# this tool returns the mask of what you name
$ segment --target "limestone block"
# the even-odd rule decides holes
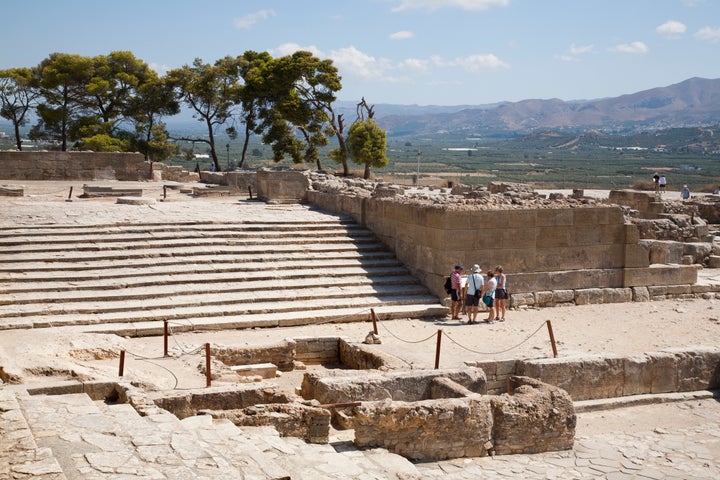
[[[677,360],[677,385],[679,391],[710,390],[720,388],[720,347],[687,347],[685,348],[678,348],[668,349],[667,352],[675,355]]]
[[[602,304],[604,299],[603,289],[597,288],[588,288],[584,289],[579,289],[575,291],[575,302],[577,305],[598,304]]]
[[[667,240],[643,240],[639,243],[649,248],[650,258],[650,264],[680,264],[682,259],[683,251],[683,246],[682,242],[679,242]]]
[[[602,289],[603,293],[603,303],[622,303],[631,302],[633,298],[632,295],[632,288],[606,288]]]
[[[514,376],[510,381],[510,393],[491,398],[492,416],[493,420],[492,433],[494,453],[501,455],[506,454],[528,454],[571,449],[574,442],[576,418],[572,400],[568,394],[559,388],[548,385],[531,378]]]
[[[259,376],[266,379],[272,378],[276,378],[277,374],[277,366],[271,363],[262,363],[258,364],[231,366],[230,370],[235,372],[240,376]]]
[[[624,376],[622,392],[623,396],[650,394],[652,391],[652,386],[655,375],[652,364],[648,356],[644,355],[631,356],[624,359]]]
[[[667,286],[649,286],[645,288],[647,288],[650,296],[653,297],[663,296],[664,297],[667,293]]]
[[[707,242],[688,242],[682,244],[683,248],[683,256],[691,256],[692,262],[690,263],[698,263],[702,264],[705,260],[712,252],[712,244]]]
[[[707,260],[707,266],[710,268],[720,268],[720,255],[710,255]]]
[[[541,306],[541,307],[553,305],[553,291],[540,291],[534,293],[535,299],[535,305]]]
[[[552,293],[552,303],[566,303],[574,301],[575,294],[574,290],[554,290]]]
[[[614,356],[587,356],[589,357],[534,359],[519,362],[518,373],[558,387],[566,391],[575,401],[599,398],[610,398],[622,395],[624,375],[623,358]]]
[[[425,400],[418,402],[364,402],[360,407],[354,407],[355,445],[361,448],[381,447],[415,461],[434,461],[452,458],[486,456],[488,452],[484,445],[491,439],[492,422],[489,398],[476,395],[468,398],[456,399]]]
[[[636,268],[640,268],[649,267],[650,263],[650,257],[649,250],[645,245],[639,244],[632,245],[628,244],[625,248],[625,267]]]
[[[691,285],[697,283],[697,272],[700,267],[696,265],[687,266],[677,265],[672,266],[668,265],[652,265],[647,268],[627,268],[624,272],[624,283],[626,287],[639,286],[676,285],[684,284]]]
[[[632,287],[632,300],[635,302],[645,302],[650,301],[650,296],[649,291],[647,287]]]
[[[651,385],[650,393],[665,393],[678,391],[678,359],[673,353],[663,352],[652,352],[645,355],[648,357],[648,368],[650,369]]]
[[[535,295],[532,293],[510,293],[510,307],[516,307],[526,305],[530,306],[535,305]]]
[[[666,294],[675,296],[686,295],[692,293],[692,285],[668,285],[666,290]]]
[[[0,196],[15,196],[20,197],[24,196],[24,186],[16,185],[0,185]]]

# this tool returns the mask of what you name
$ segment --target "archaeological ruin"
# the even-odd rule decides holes
[[[451,265],[480,263],[485,272],[500,263],[511,273],[510,308],[533,309],[559,306],[720,298],[720,286],[701,274],[720,265],[720,243],[713,231],[720,217],[720,197],[710,195],[687,202],[671,202],[646,192],[617,190],[604,201],[582,193],[542,195],[526,185],[496,182],[487,187],[413,188],[307,171],[264,169],[256,171],[194,173],[143,160],[140,154],[76,152],[0,152],[0,197],[21,202],[29,193],[23,181],[77,181],[83,188],[59,191],[36,211],[17,207],[0,228],[0,329],[9,335],[48,330],[67,341],[69,355],[88,364],[15,357],[0,345],[0,478],[93,478],[92,473],[140,475],[149,471],[158,478],[299,478],[291,461],[258,446],[265,441],[287,455],[307,447],[309,457],[338,454],[340,448],[326,450],[337,431],[349,432],[354,450],[386,454],[374,467],[388,478],[417,478],[412,462],[573,450],[579,409],[588,410],[600,399],[716,390],[720,388],[720,346],[666,349],[629,356],[611,354],[468,359],[458,368],[418,368],[398,353],[382,348],[377,329],[363,339],[340,336],[293,336],[270,342],[180,343],[175,336],[239,330],[257,331],[317,325],[412,319],[436,323],[448,312],[443,282]],[[158,385],[141,369],[125,375],[119,345],[146,338],[165,339],[163,355],[127,351],[133,362],[175,360],[178,371],[192,372],[193,387],[180,388],[177,371],[174,385]],[[189,215],[193,199],[232,198],[232,215],[213,211]],[[114,339],[101,348],[83,345],[84,335]],[[406,470],[405,477],[382,470],[384,462]],[[280,292],[279,299],[265,294],[270,289]]]

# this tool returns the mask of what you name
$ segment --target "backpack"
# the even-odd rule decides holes
[[[446,293],[450,294],[452,291],[452,284],[451,277],[447,276],[444,283],[444,286]]]

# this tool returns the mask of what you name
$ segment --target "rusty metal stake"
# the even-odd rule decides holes
[[[557,349],[553,331],[551,323],[551,321],[547,319],[546,323],[548,330],[552,347],[554,358],[557,358]]]
[[[210,387],[211,385],[211,371],[210,348],[210,343],[206,343],[205,346],[206,368],[206,387]]]
[[[119,373],[119,377],[123,377],[124,373],[125,354],[125,350],[121,350],[120,355]]]
[[[376,336],[377,335],[379,334],[377,324],[377,320],[378,320],[375,312],[374,309],[371,309],[371,317],[373,325],[373,332]]]
[[[164,334],[163,332],[164,338],[164,357],[165,357],[169,356],[168,351],[168,320],[164,319],[166,320],[163,320],[164,324]]]
[[[435,360],[435,369],[439,369],[440,354],[441,348],[442,329],[439,329],[437,335],[436,357]]]

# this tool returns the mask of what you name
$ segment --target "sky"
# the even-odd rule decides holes
[[[127,49],[161,74],[200,58],[208,64],[228,55],[237,56],[248,50],[265,51],[278,57],[306,49],[322,59],[332,59],[343,80],[338,100],[357,101],[364,96],[369,104],[438,105],[478,105],[506,101],[559,98],[565,101],[611,97],[674,84],[693,77],[720,78],[720,0],[261,0],[3,0],[0,5],[0,69],[35,66],[54,51],[91,56]]]

